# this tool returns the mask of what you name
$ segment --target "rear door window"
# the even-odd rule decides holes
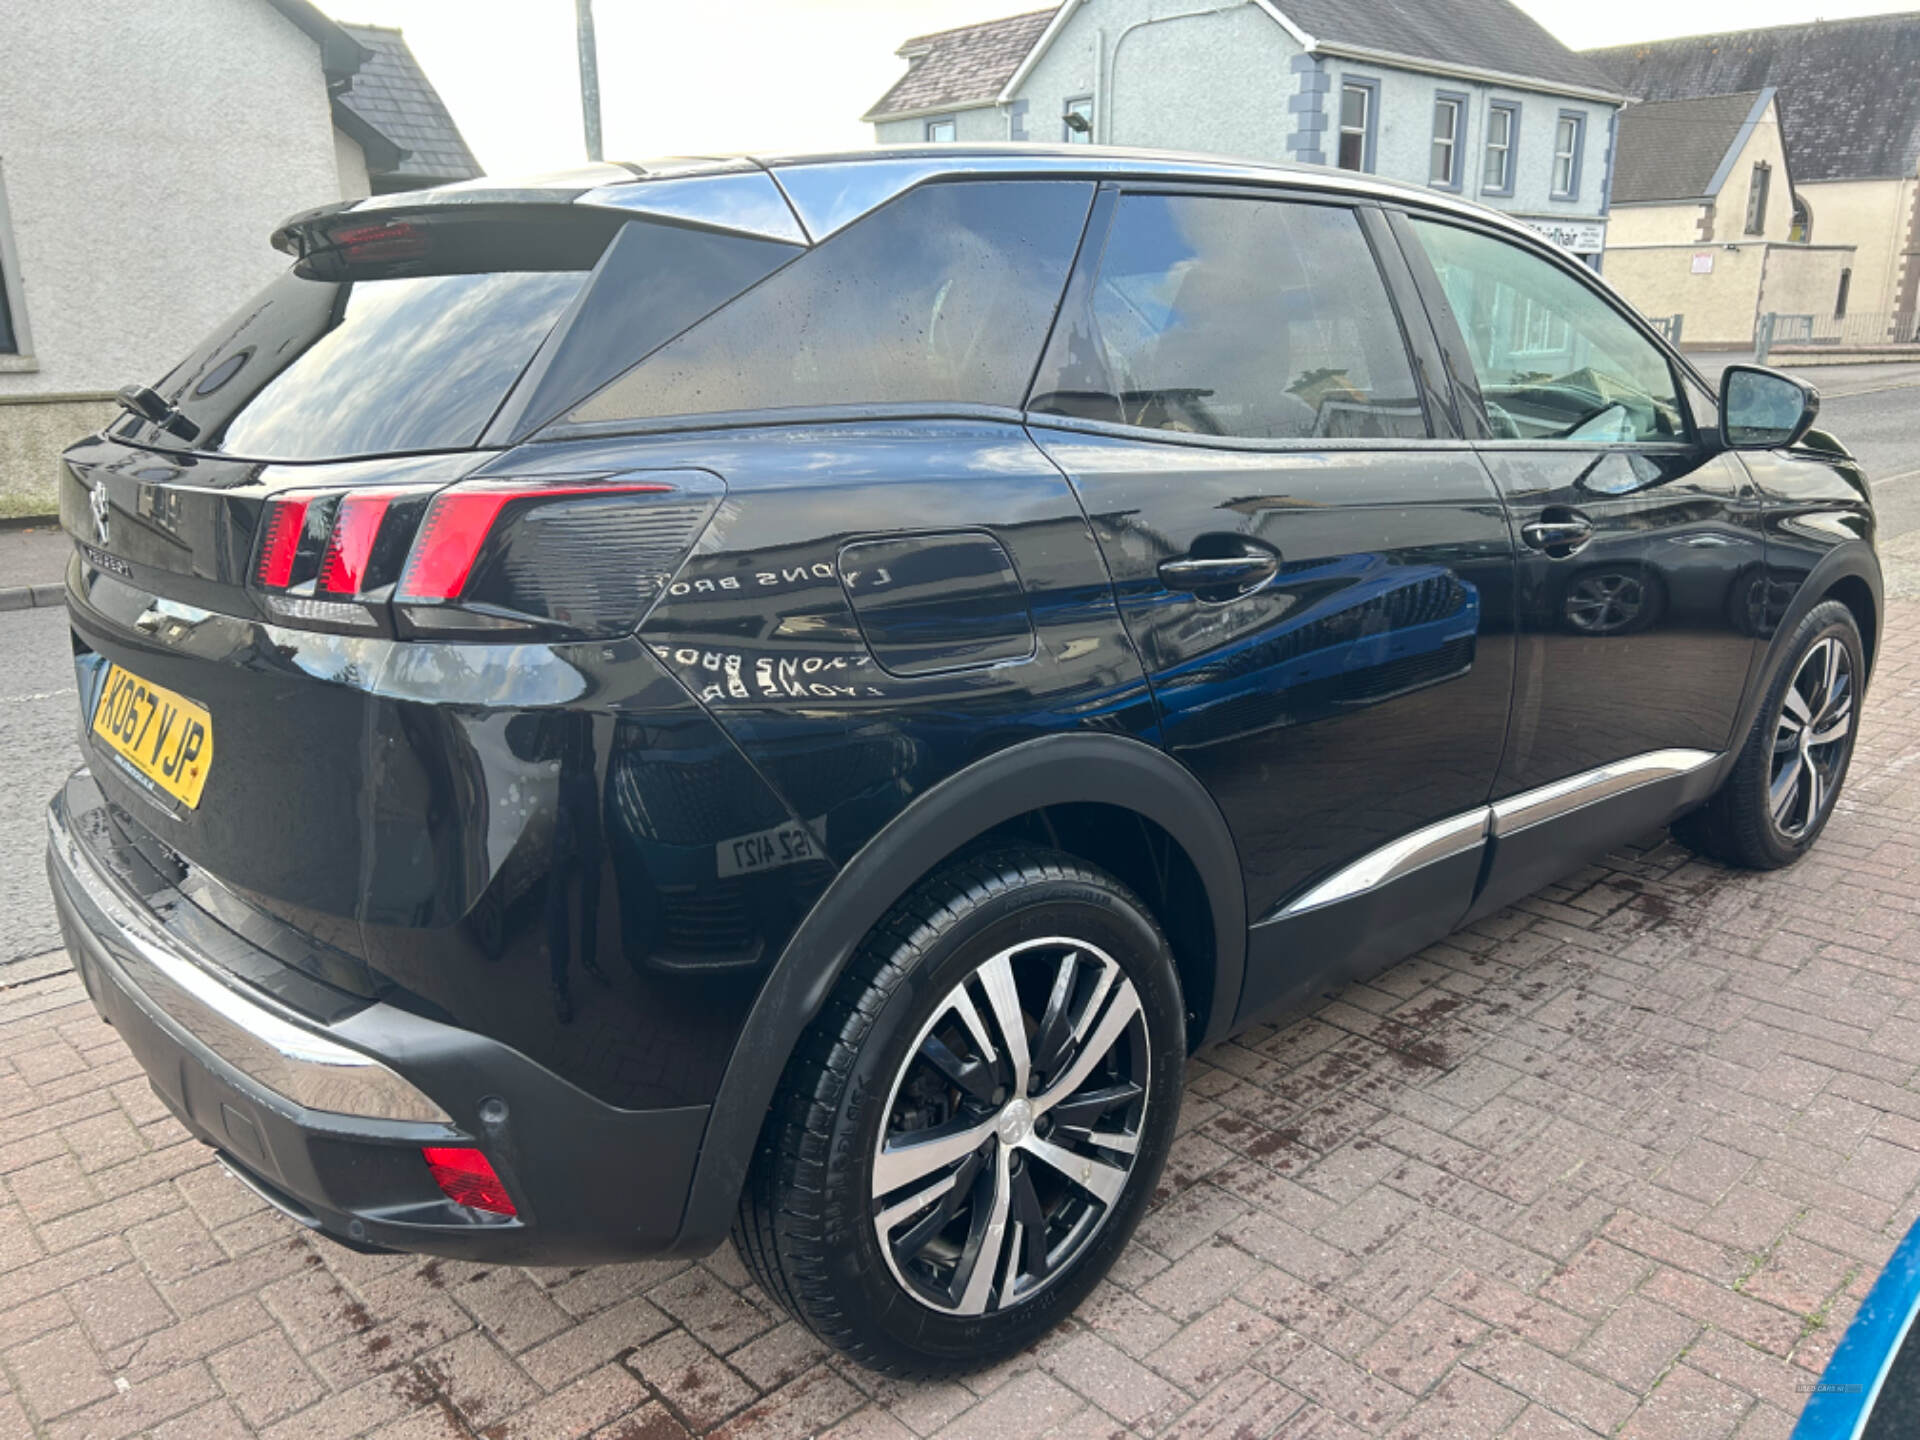
[[[619,422],[645,418],[865,404],[968,404],[1019,407],[1059,299],[1092,199],[1093,185],[1074,181],[959,181],[918,187],[837,234],[666,345],[568,414],[571,423]]]
[[[1088,308],[1058,327],[1029,409],[1153,430],[1269,440],[1424,438],[1428,432],[1398,320],[1357,217],[1349,208],[1248,197],[1132,194],[1117,204]]]

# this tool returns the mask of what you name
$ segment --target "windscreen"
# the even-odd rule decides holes
[[[156,387],[197,433],[190,439],[132,419],[121,433],[142,443],[263,460],[322,460],[472,447],[541,344],[577,296],[619,223],[617,217],[546,213],[509,218],[476,214],[433,219],[365,220],[343,215],[330,236],[220,327],[204,345]]]

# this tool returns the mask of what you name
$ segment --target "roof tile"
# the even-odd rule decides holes
[[[407,152],[394,175],[426,185],[473,179],[483,173],[445,106],[397,29],[363,25],[346,25],[341,27],[372,54],[354,77],[350,89],[337,99]]]

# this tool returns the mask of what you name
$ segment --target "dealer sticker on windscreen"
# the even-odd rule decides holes
[[[199,803],[213,756],[210,713],[197,703],[113,665],[109,669],[91,724],[92,732],[153,787],[192,809]]]
[[[752,834],[719,841],[716,845],[716,869],[720,878],[775,868],[820,857],[806,826],[798,824],[787,824]]]

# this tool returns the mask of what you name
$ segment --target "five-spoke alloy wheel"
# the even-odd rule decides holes
[[[1768,788],[1769,814],[1783,837],[1794,840],[1820,821],[1835,795],[1853,737],[1854,675],[1853,659],[1841,637],[1831,635],[1817,641],[1800,662],[1783,695],[1777,718]]]
[[[1790,865],[1809,849],[1833,813],[1851,759],[1866,675],[1865,649],[1856,620],[1847,606],[1831,599],[1817,605],[1774,643],[1779,658],[1736,762],[1717,792],[1698,810],[1675,823],[1674,834],[1693,847],[1726,862],[1760,870]]]
[[[950,991],[923,1027],[895,1081],[873,1167],[873,1222],[886,1262],[907,1292],[928,1305],[968,1316],[1028,1300],[1066,1268],[1101,1226],[1124,1190],[1138,1149],[1151,1064],[1141,1000],[1115,960],[1085,940],[1048,936],[1022,942],[994,955]]]
[[[1188,1023],[1174,955],[1151,910],[1125,884],[1081,859],[1020,844],[974,855],[937,870],[875,926],[787,1067],[741,1202],[735,1245],[762,1288],[831,1344],[863,1363],[896,1376],[934,1376],[987,1366],[1039,1338],[1075,1308],[1117,1258],[1152,1195],[1177,1122]]]

